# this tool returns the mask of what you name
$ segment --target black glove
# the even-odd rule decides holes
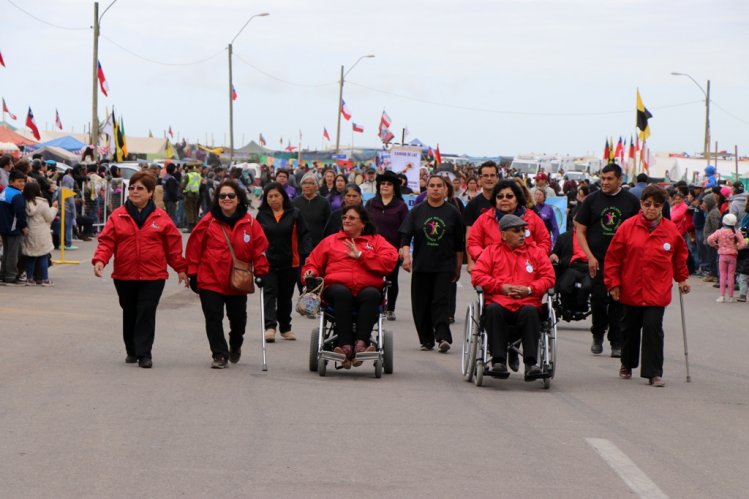
[[[263,288],[265,283],[265,281],[263,277],[261,276],[256,276],[255,278],[255,282],[258,287]]]
[[[310,291],[318,286],[320,282],[320,278],[316,277],[306,277],[305,280],[305,287],[306,291]]]
[[[197,294],[198,292],[198,286],[197,275],[190,275],[189,277],[188,275],[190,289]]]

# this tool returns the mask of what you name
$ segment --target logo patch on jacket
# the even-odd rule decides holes
[[[671,250],[671,246],[670,243],[664,243],[663,245],[663,249],[668,252],[669,251]]]
[[[247,244],[250,242],[251,238],[249,234],[245,230],[243,233],[243,242]]]
[[[151,223],[152,228],[158,230],[160,228],[158,224],[157,225],[156,221],[152,221],[152,225]]]

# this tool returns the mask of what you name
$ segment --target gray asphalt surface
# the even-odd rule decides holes
[[[749,372],[747,368],[749,303],[715,304],[716,290],[700,281],[685,299],[692,383],[686,383],[678,295],[666,312],[665,389],[650,387],[637,371],[629,381],[618,379],[618,359],[590,354],[589,322],[560,323],[557,376],[549,392],[515,374],[505,381],[487,378],[481,389],[461,380],[460,349],[466,304],[475,297],[466,274],[462,275],[453,348],[448,354],[421,352],[411,318],[408,274],[402,272],[396,322],[385,323],[395,334],[395,373],[376,380],[371,363],[350,371],[329,371],[325,379],[307,370],[309,335],[316,322],[294,315],[294,329],[300,341],[268,344],[269,371],[261,372],[258,294],[249,299],[249,325],[240,363],[222,371],[209,369],[211,358],[198,299],[191,291],[178,287],[175,275],[167,284],[158,313],[153,370],[126,365],[121,336],[121,313],[111,278],[95,279],[89,261],[96,243],[90,241],[66,257],[81,259],[83,264],[52,267],[53,288],[0,288],[0,325],[0,497],[68,498],[72,497],[462,497],[466,496],[586,498],[609,497],[747,497],[749,485]],[[595,442],[607,444],[609,451],[594,448]]]

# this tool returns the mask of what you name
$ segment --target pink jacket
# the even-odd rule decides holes
[[[718,255],[738,255],[738,251],[746,246],[745,241],[740,231],[723,227],[716,231],[708,237],[707,241],[710,246],[718,248]]]

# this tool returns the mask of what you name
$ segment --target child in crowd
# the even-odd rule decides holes
[[[742,234],[746,243],[745,248],[738,253],[737,264],[737,268],[739,287],[739,296],[737,301],[742,302],[746,302],[749,289],[749,200],[747,200],[745,210],[740,225]]]
[[[26,202],[26,212],[29,232],[24,236],[21,247],[22,253],[26,258],[26,264],[27,286],[38,284],[44,287],[48,287],[53,285],[48,275],[49,255],[53,248],[53,244],[50,226],[57,213],[57,201],[50,207],[47,200],[42,195],[39,183],[35,182],[27,182],[22,194]],[[37,266],[39,270],[40,281],[34,282],[34,276]]]
[[[736,230],[737,218],[734,214],[730,214],[723,215],[722,222],[723,226],[708,237],[707,241],[710,246],[718,249],[719,261],[720,287],[720,296],[716,301],[720,303],[725,302],[733,302],[734,282],[738,252],[745,247],[746,243],[740,231]],[[728,298],[724,297],[728,289]]]

